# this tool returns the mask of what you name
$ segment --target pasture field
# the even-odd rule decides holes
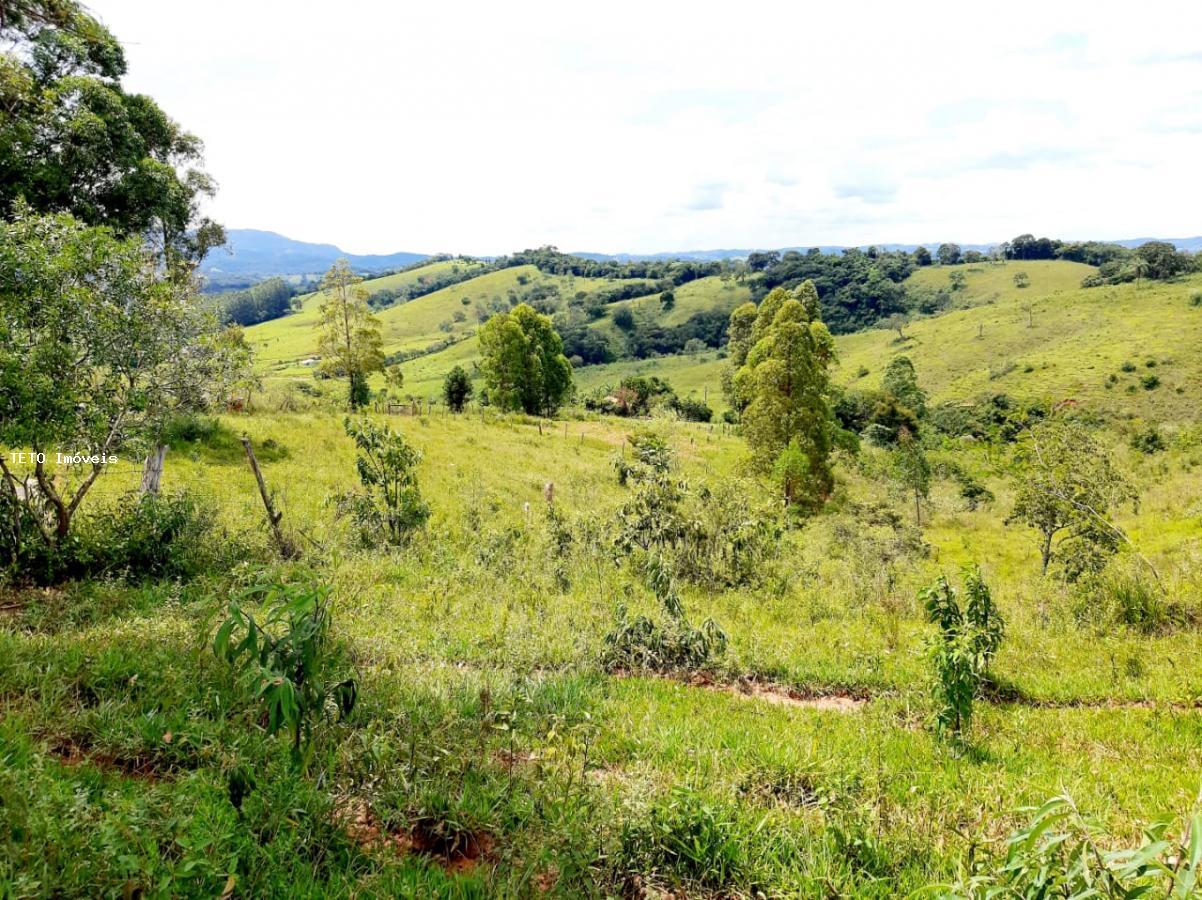
[[[1066,791],[1118,841],[1135,841],[1140,825],[1165,814],[1181,822],[1197,801],[1202,760],[1202,662],[1193,625],[1147,631],[1113,623],[1106,600],[1040,576],[1034,535],[1004,522],[1012,494],[983,451],[968,456],[998,499],[970,511],[947,483],[935,487],[921,532],[912,526],[910,502],[880,476],[874,449],[841,464],[836,495],[822,515],[789,525],[755,585],[683,585],[683,606],[694,622],[713,617],[730,638],[726,655],[700,679],[611,674],[599,662],[619,604],[654,615],[657,603],[626,565],[616,564],[610,533],[630,490],[617,484],[611,460],[629,452],[630,421],[588,418],[549,422],[485,412],[390,418],[424,454],[418,477],[433,516],[404,548],[362,549],[327,501],[354,479],[354,451],[337,410],[314,399],[307,410],[237,415],[169,452],[164,490],[191,489],[214,509],[220,537],[210,551],[269,557],[261,504],[235,434],[251,436],[288,529],[303,546],[304,560],[268,568],[284,579],[309,566],[331,587],[334,632],[355,668],[361,698],[351,718],[318,734],[313,778],[293,775],[285,739],[266,737],[258,712],[208,646],[221,609],[253,578],[247,563],[216,567],[188,582],[93,581],[6,596],[0,616],[0,803],[0,881],[11,895],[158,893],[205,896],[584,896],[676,890],[688,896],[894,896],[954,877],[969,855],[1001,853],[1003,839],[1026,818],[1018,809]],[[926,624],[915,590],[970,559],[981,563],[1009,627],[993,669],[998,692],[980,704],[966,749],[957,753],[930,728]],[[1140,488],[1141,504],[1119,518],[1186,609],[1202,610],[1202,435],[1183,427],[1168,452],[1145,458],[1113,437],[1113,451]],[[746,515],[772,504],[768,486],[746,472],[746,445],[728,429],[661,420],[649,423],[674,449],[680,475]],[[103,476],[99,505],[137,483],[138,467],[125,462]],[[236,810],[229,797],[231,772],[252,771],[255,786]],[[548,481],[571,540],[560,544],[543,495]]]

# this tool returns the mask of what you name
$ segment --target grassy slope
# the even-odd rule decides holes
[[[246,333],[248,340],[255,346],[259,362],[267,368],[277,368],[281,362],[293,362],[316,354],[315,330],[319,319],[320,300],[315,292],[298,298],[303,305],[299,312],[249,328]],[[365,281],[362,285],[369,293],[386,288],[395,289],[404,285],[416,283],[422,276],[431,277],[446,274],[454,268],[470,264],[454,260],[433,263],[404,272]]]
[[[340,773],[326,789],[289,775],[284,742],[263,737],[254,712],[197,636],[197,623],[211,606],[203,587],[98,585],[78,595],[39,594],[0,628],[0,824],[21,823],[21,836],[0,847],[26,894],[75,878],[75,893],[106,892],[170,877],[176,895],[218,895],[233,864],[243,894],[532,895],[537,875],[554,870],[561,896],[584,895],[604,869],[597,841],[614,841],[623,822],[638,822],[673,785],[693,785],[733,827],[746,876],[786,895],[894,896],[952,873],[972,837],[1001,837],[1018,822],[1012,810],[1065,791],[1124,837],[1154,815],[1190,810],[1202,761],[1198,713],[1167,706],[1202,695],[1202,663],[1192,629],[1151,637],[1123,628],[1096,630],[1074,619],[1075,594],[1033,576],[1033,541],[1001,525],[1005,492],[995,507],[966,513],[950,491],[936,490],[927,534],[931,558],[902,560],[890,584],[865,567],[855,518],[842,499],[783,546],[788,579],[760,591],[684,589],[690,616],[714,616],[731,636],[729,667],[819,689],[846,686],[878,693],[867,709],[852,713],[790,708],[650,678],[609,678],[593,664],[619,598],[649,612],[655,603],[602,553],[571,557],[566,589],[552,575],[542,504],[543,484],[555,481],[557,503],[571,522],[610,518],[628,495],[616,485],[609,462],[629,422],[579,422],[540,431],[516,419],[435,416],[392,419],[425,454],[419,480],[434,512],[427,535],[395,553],[326,552],[346,539],[323,500],[352,479],[353,453],[336,410],[231,417],[229,427],[282,444],[288,455],[263,467],[292,528],[305,528],[310,557],[333,587],[336,628],[354,644],[364,698],[353,729],[335,728],[322,762]],[[969,553],[983,559],[1010,628],[995,673],[1029,696],[1058,701],[1141,699],[1151,707],[980,705],[970,754],[954,755],[926,729],[925,627],[913,590]],[[327,796],[368,796],[377,815],[402,825],[431,808],[493,831],[500,844],[495,863],[450,876],[424,857],[348,847]],[[1196,449],[1149,463],[1123,454],[1147,501],[1121,521],[1138,536],[1173,524],[1176,540],[1143,548],[1168,572],[1199,553],[1202,454]],[[169,457],[165,487],[193,486],[218,504],[222,524],[236,533],[259,533],[262,509],[235,442],[229,453],[178,450]],[[679,423],[666,432],[691,482],[735,472],[745,451],[738,439]],[[63,736],[97,754],[146,760],[160,771],[153,781],[101,763],[60,760]],[[260,786],[237,817],[226,799],[225,772],[235,763],[254,767]],[[883,486],[843,467],[839,495],[906,506]],[[137,482],[137,467],[123,462],[98,488],[110,493]],[[830,843],[834,826],[869,843],[864,855]],[[795,803],[780,789],[805,784]],[[504,717],[498,730],[482,697]]]
[[[889,359],[903,353],[914,359],[921,382],[936,402],[969,400],[1000,391],[1025,400],[1074,401],[1122,416],[1142,417],[1159,421],[1197,419],[1196,389],[1202,377],[1202,309],[1190,305],[1190,294],[1202,287],[1202,275],[1176,282],[1081,289],[1080,273],[1090,269],[1071,263],[1013,263],[963,268],[967,273],[967,288],[956,295],[958,310],[918,320],[907,327],[904,343],[889,329],[876,329],[837,337],[840,359],[834,379],[849,386],[876,386]],[[723,363],[706,353],[697,358],[675,357],[645,361],[626,361],[579,370],[576,381],[586,388],[615,382],[632,373],[664,374],[695,392],[707,388],[716,410],[721,407],[720,379]],[[923,269],[913,277],[933,284],[947,277],[946,268]],[[1015,271],[1028,271],[1032,285],[1024,290],[1013,287]],[[1155,373],[1162,385],[1145,391],[1140,379]],[[1128,360],[1136,366],[1136,372],[1121,371]],[[1112,373],[1118,381],[1106,386]]]
[[[880,329],[839,338],[841,359],[837,379],[846,383],[862,383],[856,373],[867,368],[863,384],[874,385],[891,356],[903,353],[912,357],[922,382],[936,401],[969,399],[1001,391],[1026,400],[1075,401],[1118,414],[1167,420],[1197,417],[1197,384],[1202,375],[1202,310],[1189,304],[1189,294],[1202,285],[1202,275],[1180,283],[1152,283],[1038,293],[1033,288],[1005,293],[997,301],[914,323],[906,329],[907,340],[899,343],[895,332]],[[1151,391],[1142,389],[1140,378],[1155,373],[1162,385]],[[1127,360],[1137,365],[1134,373],[1120,371]],[[1147,360],[1155,360],[1156,368],[1146,368]],[[1107,388],[1110,375],[1118,380]]]
[[[533,266],[521,266],[487,273],[378,312],[385,353],[423,348],[448,338],[459,338],[473,333],[479,324],[473,312],[473,305],[478,299],[487,303],[496,297],[505,298],[511,290],[519,292],[541,282],[549,282],[559,287],[563,296],[569,297],[578,291],[593,291],[604,285],[605,280],[546,275]],[[320,295],[305,296],[303,312],[247,329],[247,337],[256,346],[260,365],[273,375],[308,376],[311,371],[296,364],[317,354],[317,326]],[[425,273],[448,270],[458,260],[403,273],[409,284]],[[364,282],[364,287],[370,291],[399,285],[398,276]],[[462,352],[453,346],[451,358],[462,362]],[[454,363],[441,366],[435,363],[440,378]],[[451,332],[445,332],[438,326],[447,321],[453,321]],[[466,314],[465,322],[453,322],[457,311]]]
[[[1058,260],[1014,261],[948,267],[932,266],[918,269],[906,282],[909,287],[950,290],[950,278],[953,273],[962,273],[965,277],[965,288],[954,296],[960,305],[970,305],[1007,299],[1018,294],[1018,290],[1014,284],[1014,275],[1022,271],[1028,275],[1031,284],[1022,293],[1039,296],[1045,296],[1063,291],[1073,291],[1079,288],[1083,278],[1094,271],[1093,267],[1076,262]]]

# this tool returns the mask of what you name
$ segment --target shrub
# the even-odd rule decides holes
[[[214,554],[239,549],[229,542],[210,540],[214,512],[187,492],[157,495],[125,494],[112,503],[89,512],[69,537],[54,547],[34,538],[38,527],[26,505],[13,505],[9,493],[0,490],[0,560],[10,568],[7,575],[0,569],[0,581],[17,579],[48,585],[68,578],[113,575],[132,580],[146,578],[188,578],[198,574],[213,562]]]
[[[936,725],[940,734],[949,734],[959,740],[970,724],[973,703],[993,657],[1004,636],[1004,622],[992,599],[991,593],[981,574],[979,566],[971,565],[961,570],[967,602],[961,607],[958,593],[944,576],[918,593],[927,613],[928,619],[940,629],[937,638],[930,643],[930,654],[936,677],[933,691],[937,706]]]
[[[207,538],[212,526],[214,511],[198,502],[192,495],[182,491],[157,495],[126,494],[105,514],[88,523],[84,538],[93,561],[90,569],[119,573],[128,577],[183,578],[198,574],[203,567],[209,550]]]
[[[1122,372],[1127,373],[1131,373],[1136,372],[1137,368],[1133,361],[1127,360],[1122,363],[1121,368]]]
[[[959,883],[938,895],[975,900],[998,897],[1089,897],[1110,898],[1148,896],[1183,898],[1197,896],[1202,858],[1202,815],[1194,815],[1180,843],[1170,837],[1171,822],[1162,819],[1143,829],[1143,839],[1138,847],[1119,847],[1098,821],[1082,814],[1068,796],[1055,797],[1032,811],[1029,825],[1010,836],[1004,860],[974,859]]]
[[[1190,304],[1194,307],[1202,307],[1202,290],[1194,290],[1190,296]]]
[[[1166,444],[1159,430],[1153,425],[1148,427],[1132,436],[1130,444],[1133,449],[1148,455],[1165,450]]]
[[[1141,386],[1148,391],[1154,390],[1160,386],[1161,382],[1158,376],[1154,374],[1149,374],[1140,379]]]
[[[417,467],[422,457],[421,452],[411,446],[400,432],[393,432],[388,425],[379,426],[367,419],[354,423],[348,418],[343,422],[347,434],[353,438],[359,451],[356,461],[360,482],[366,490],[346,492],[334,496],[332,500],[339,516],[348,516],[359,526],[361,537],[366,545],[374,545],[380,536],[394,544],[403,543],[412,531],[424,525],[430,514],[429,508],[422,498],[417,481]]]
[[[332,717],[345,718],[354,708],[357,697],[357,683],[347,675],[347,666],[330,640],[329,589],[309,574],[292,583],[270,578],[251,586],[229,605],[228,616],[213,636],[214,655],[230,664],[249,693],[266,706],[268,735],[286,730],[291,734],[293,762],[306,767],[312,756],[314,728]],[[260,603],[265,614],[260,622],[242,605],[248,600]]]

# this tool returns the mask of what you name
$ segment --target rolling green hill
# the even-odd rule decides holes
[[[1190,293],[1202,287],[1202,275],[1178,283],[1148,283],[1084,289],[1078,285],[1092,267],[1066,261],[1015,261],[968,266],[924,268],[911,277],[910,284],[935,289],[946,287],[951,271],[965,273],[965,288],[953,293],[955,308],[940,315],[920,318],[905,327],[905,341],[885,327],[837,337],[841,357],[834,378],[846,386],[875,387],[889,359],[900,354],[910,355],[933,402],[960,401],[1002,392],[1027,401],[1074,402],[1119,415],[1166,421],[1196,418],[1197,412],[1189,387],[1202,381],[1202,308],[1191,306]],[[613,284],[603,280],[546,275],[529,265],[488,273],[380,312],[386,352],[420,349],[449,339],[452,346],[405,362],[405,394],[436,398],[445,374],[456,364],[473,371],[478,357],[475,305],[545,282],[556,285],[564,299]],[[575,381],[582,393],[613,385],[631,374],[654,374],[669,380],[681,396],[705,399],[717,412],[726,407],[720,386],[725,361],[711,351],[578,368]],[[676,288],[676,307],[665,313],[656,294],[610,304],[604,317],[592,324],[621,348],[626,336],[612,321],[615,310],[629,307],[640,321],[677,326],[699,311],[717,308],[728,311],[749,297],[750,289],[711,276]],[[260,349],[260,358],[271,374],[307,378],[310,372],[298,363],[316,352],[316,299],[310,294],[301,313],[248,329],[248,336]],[[444,262],[365,283],[370,291],[445,270],[451,264]],[[439,327],[461,310],[467,315],[448,332]],[[1030,286],[1015,287],[1014,274],[1026,272]]]
[[[1198,418],[1197,391],[1202,382],[1202,307],[1193,306],[1189,297],[1202,287],[1202,274],[1177,282],[1080,289],[1080,272],[1090,268],[1073,263],[1010,262],[969,272],[961,309],[916,321],[905,328],[906,341],[899,341],[896,332],[883,328],[836,337],[840,358],[834,379],[847,386],[875,387],[890,358],[903,353],[913,358],[921,381],[935,402],[956,401],[1002,392],[1023,400],[1071,401],[1119,415],[1168,421]],[[710,353],[588,367],[577,371],[577,385],[586,389],[615,383],[630,374],[658,374],[669,379],[682,394],[708,392],[709,404],[718,411],[724,407],[719,382],[725,362]],[[938,284],[948,271],[931,267],[914,276]],[[1024,289],[1014,288],[1013,273],[1027,271],[1032,284]],[[1154,375],[1160,384],[1145,389],[1144,379]]]
[[[1015,298],[1021,294],[1041,297],[1063,291],[1073,291],[1080,288],[1082,279],[1095,271],[1094,267],[1080,263],[1064,260],[990,262],[968,265],[923,267],[914,272],[905,282],[907,288],[951,290],[951,278],[956,272],[965,275],[964,289],[953,293],[953,302],[959,307]],[[1013,282],[1017,273],[1026,273],[1029,279],[1028,287],[1020,289]]]

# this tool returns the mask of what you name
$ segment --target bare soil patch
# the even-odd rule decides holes
[[[470,871],[494,858],[497,840],[490,832],[479,830],[447,829],[444,823],[429,817],[423,817],[406,829],[392,828],[379,821],[366,801],[356,800],[344,804],[342,813],[348,835],[364,849],[390,848],[400,854],[416,854],[428,857],[449,872],[458,873]]]

